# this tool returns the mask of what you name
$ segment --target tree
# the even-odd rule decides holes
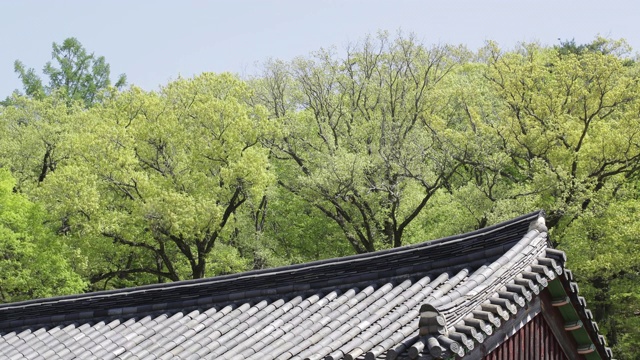
[[[624,39],[614,40],[598,36],[595,40],[587,44],[576,44],[575,39],[560,41],[560,44],[553,47],[555,51],[557,51],[560,56],[572,54],[577,55],[582,55],[588,52],[598,53],[606,55],[614,55],[618,57],[624,57],[625,55],[630,53],[631,49]],[[624,59],[629,65],[632,62],[627,62],[628,59]]]
[[[5,169],[0,169],[0,254],[0,302],[9,302],[81,292],[85,286],[84,282],[71,266],[71,262],[74,258],[73,253],[42,225],[43,213],[39,207],[27,200],[24,196],[13,191],[15,183],[9,172]]]
[[[72,152],[71,147],[71,137],[83,126],[87,114],[83,112],[81,107],[76,104],[68,105],[65,99],[57,95],[53,95],[42,99],[36,99],[23,96],[13,97],[11,105],[0,109],[0,127],[1,137],[0,146],[1,166],[10,169],[17,182],[17,189],[22,192],[28,194],[50,174],[69,158]]]
[[[3,156],[3,165],[9,167],[17,178],[19,190],[26,191],[40,183],[68,157],[67,138],[73,131],[74,123],[78,123],[83,116],[82,109],[89,107],[103,99],[111,85],[110,74],[110,67],[102,56],[98,57],[87,52],[76,38],[68,38],[60,46],[54,42],[52,56],[55,62],[47,62],[43,70],[50,80],[46,86],[33,69],[28,69],[17,59],[15,63],[15,70],[22,81],[25,93],[22,97],[17,91],[3,102],[1,118],[5,139],[0,145],[0,151]],[[118,89],[125,85],[126,77],[121,74],[115,85]]]
[[[637,184],[630,183],[623,186],[613,198],[595,204],[572,224],[562,235],[563,248],[571,255],[571,267],[578,276],[586,281],[581,281],[581,294],[587,298],[600,327],[605,331],[610,344],[614,346],[616,357],[634,359],[640,340],[640,334],[637,330],[640,323],[640,261],[640,245],[637,240],[637,235],[640,230],[638,215],[640,208]]]
[[[245,84],[229,74],[217,75],[208,73],[192,79],[180,79],[170,84],[157,93],[146,93],[136,88],[116,95],[90,111],[89,121],[73,141],[77,154],[73,161],[60,168],[43,183],[40,201],[47,204],[57,219],[60,229],[81,242],[91,240],[84,249],[90,253],[96,247],[106,252],[95,254],[96,266],[91,267],[92,282],[114,279],[130,279],[133,274],[151,275],[158,281],[197,278],[246,269],[247,265],[229,241],[232,237],[232,229],[229,225],[238,209],[246,203],[261,198],[263,191],[272,180],[265,151],[258,143],[267,124],[264,109],[247,105],[250,94]],[[98,260],[106,256],[110,259],[108,263]]]
[[[349,48],[345,60],[336,59],[330,52],[322,51],[310,59],[298,59],[288,66],[276,62],[268,69],[258,91],[263,103],[284,126],[284,134],[268,143],[274,157],[280,161],[279,184],[293,195],[304,200],[338,225],[355,252],[371,252],[382,246],[402,246],[404,232],[438,190],[446,185],[456,166],[436,134],[442,123],[439,115],[446,102],[442,81],[458,63],[459,50],[447,47],[425,48],[410,37],[391,41],[383,34],[376,41],[368,40],[360,46]]]
[[[475,184],[498,212],[519,207],[525,203],[548,210],[550,227],[565,226],[587,209],[600,191],[614,191],[621,184],[637,175],[640,168],[640,142],[636,108],[639,99],[635,84],[639,81],[635,69],[626,67],[622,58],[597,52],[587,52],[581,55],[569,54],[560,56],[554,49],[542,48],[536,45],[526,45],[520,51],[504,53],[491,44],[485,51],[486,67],[476,67],[475,81],[488,81],[488,87],[484,86],[480,92],[471,88],[464,96],[464,127],[466,142],[459,141],[459,148],[466,147],[465,154],[476,154],[475,158],[467,160],[465,164]],[[514,214],[503,212],[503,217]]]
[[[81,101],[85,107],[89,107],[101,99],[102,93],[111,86],[110,67],[103,56],[97,56],[93,53],[89,53],[76,38],[71,37],[64,40],[61,45],[54,42],[52,46],[52,58],[55,62],[47,62],[43,69],[43,73],[48,77],[48,84],[44,85],[42,80],[32,68],[27,69],[21,61],[15,60],[14,69],[23,83],[24,94],[35,99],[41,99],[55,92],[61,92],[68,101]],[[115,88],[122,88],[126,83],[126,76],[122,73],[114,84]],[[6,102],[12,101],[9,97]]]
[[[524,211],[542,208],[548,210],[547,223],[558,246],[569,253],[570,266],[585,286],[590,304],[595,304],[596,319],[610,335],[609,342],[614,345],[623,337],[615,334],[624,332],[626,340],[634,337],[627,332],[634,322],[621,319],[616,313],[634,313],[638,278],[637,247],[629,234],[635,230],[636,222],[628,222],[627,216],[634,213],[637,205],[636,184],[640,170],[640,125],[638,121],[639,95],[637,85],[640,79],[637,67],[626,59],[608,51],[567,51],[527,44],[515,51],[504,52],[490,43],[480,57],[485,61],[468,67],[468,74],[475,85],[465,87],[458,124],[466,140],[452,141],[462,154],[476,154],[461,160],[460,186],[454,192],[470,203],[476,217],[494,222]],[[615,225],[619,221],[625,224],[621,234],[621,226]]]

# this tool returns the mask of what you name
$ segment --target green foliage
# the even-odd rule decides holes
[[[3,167],[10,169],[17,181],[17,188],[21,191],[28,193],[40,183],[61,164],[68,160],[71,154],[71,136],[77,132],[80,127],[84,126],[86,115],[79,106],[67,106],[65,99],[55,95],[40,100],[22,96],[12,96],[11,105],[3,108],[0,118],[2,137],[0,144],[0,156]]]
[[[622,60],[612,55],[590,52],[579,55],[571,54],[559,57],[556,51],[534,45],[526,45],[517,52],[503,53],[491,44],[486,50],[487,65],[482,77],[489,82],[490,92],[482,98],[468,101],[469,112],[468,121],[474,124],[465,131],[478,151],[468,164],[476,185],[493,203],[492,209],[486,209],[499,218],[512,216],[511,208],[527,209],[544,208],[548,210],[550,227],[568,223],[580,215],[601,191],[613,191],[619,183],[637,174],[640,155],[637,121],[638,94],[635,85],[638,81],[637,70],[625,67]],[[487,158],[479,149],[491,149]]]
[[[44,85],[42,80],[32,68],[27,69],[21,61],[15,60],[14,69],[22,82],[25,95],[37,99],[41,99],[56,92],[60,93],[68,102],[79,101],[83,103],[85,107],[89,107],[102,98],[102,93],[111,86],[110,67],[103,56],[97,56],[88,52],[76,38],[71,37],[64,40],[62,44],[52,43],[52,56],[53,62],[46,62],[42,72],[48,77],[49,83]],[[127,77],[123,74],[118,77],[114,85],[117,89],[125,86]],[[10,103],[11,99],[9,97],[5,102]]]
[[[339,226],[315,207],[309,205],[307,201],[279,186],[274,192],[269,194],[270,201],[268,209],[269,213],[266,222],[263,236],[269,241],[273,253],[277,254],[283,264],[300,263],[316,260],[345,256],[353,253],[353,249],[344,239],[344,235]]]
[[[570,254],[569,265],[580,281],[582,292],[589,300],[589,305],[594,311],[595,315],[614,347],[616,357],[633,359],[640,344],[640,334],[637,330],[640,322],[640,261],[640,243],[636,240],[640,230],[638,188],[626,186],[619,190],[616,199],[603,199],[595,204],[578,219],[570,225],[562,235],[563,240],[562,247]]]
[[[593,42],[586,44],[576,44],[575,39],[560,41],[560,44],[553,47],[560,55],[567,55],[571,54],[578,55],[582,55],[589,52],[594,53],[598,53],[608,55],[616,55],[618,58],[630,53],[631,49],[625,40],[613,40],[598,36]]]
[[[294,196],[305,201],[335,223],[356,252],[373,251],[379,247],[403,245],[402,236],[435,193],[445,185],[456,169],[456,164],[435,134],[443,125],[441,114],[447,100],[444,80],[456,65],[463,50],[447,47],[426,48],[410,37],[391,41],[382,33],[376,40],[367,39],[363,44],[349,48],[346,59],[337,59],[331,52],[321,51],[309,59],[300,58],[289,64],[271,63],[263,80],[257,83],[259,99],[283,125],[285,132],[267,143],[283,170],[278,183]]]
[[[180,79],[170,84],[159,93],[147,93],[135,88],[117,95],[88,112],[88,120],[71,141],[75,154],[73,159],[50,176],[38,192],[38,197],[55,216],[61,229],[82,241],[86,237],[92,239],[86,249],[94,264],[91,275],[92,281],[125,278],[132,274],[145,273],[157,277],[157,281],[196,278],[246,269],[246,262],[227,246],[233,237],[233,232],[228,225],[237,210],[249,199],[259,199],[273,178],[269,171],[266,151],[259,146],[259,140],[266,125],[264,111],[259,107],[249,107],[246,102],[249,96],[247,87],[231,75],[204,74],[193,79]],[[100,261],[106,253],[91,251],[95,245],[108,254],[108,262]]]
[[[77,293],[83,290],[85,283],[74,270],[70,262],[73,258],[72,250],[68,248],[42,225],[43,214],[40,208],[27,200],[24,196],[13,191],[15,182],[7,170],[0,168],[0,255],[0,302],[8,302],[60,295]]]

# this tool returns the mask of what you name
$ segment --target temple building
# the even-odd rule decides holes
[[[542,212],[534,212],[506,222],[472,232],[394,249],[303,264],[204,279],[177,282],[0,305],[0,358],[6,359],[368,359],[611,359],[611,354],[571,273],[565,266],[566,254],[551,247]]]

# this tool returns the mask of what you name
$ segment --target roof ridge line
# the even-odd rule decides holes
[[[324,268],[362,261],[379,259],[394,255],[399,255],[421,249],[455,243],[499,231],[505,228],[516,226],[524,222],[545,216],[543,211],[536,211],[531,213],[481,229],[466,233],[396,248],[382,250],[377,252],[353,255],[345,257],[328,259],[307,263],[290,265],[276,268],[256,270],[240,273],[200,279],[195,279],[159,284],[146,285],[130,288],[110,290],[31,300],[4,304],[0,304],[0,311],[16,308],[24,308],[48,304],[71,303],[75,301],[89,299],[102,299],[117,296],[126,296],[153,291],[164,291],[182,289],[197,286],[204,286],[212,284],[219,284],[240,279],[246,279],[272,276],[292,271]]]

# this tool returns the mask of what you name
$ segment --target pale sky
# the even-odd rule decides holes
[[[50,58],[52,42],[61,43],[66,37],[75,37],[91,52],[104,56],[111,67],[113,81],[119,73],[126,73],[129,83],[151,91],[179,76],[188,77],[206,71],[221,72],[228,71],[246,75],[254,73],[257,64],[269,58],[288,60],[322,48],[335,46],[338,50],[379,30],[386,30],[393,34],[401,29],[403,33],[413,33],[425,44],[463,44],[472,49],[480,48],[486,40],[496,40],[502,47],[511,48],[521,41],[538,41],[544,44],[559,44],[558,39],[575,39],[577,43],[590,43],[598,34],[615,39],[625,38],[635,51],[640,51],[640,1],[632,0],[401,0],[280,0],[222,0],[218,1],[168,0],[0,0],[0,31],[2,35],[0,55],[0,100],[22,86],[12,68],[16,58],[39,71]]]

